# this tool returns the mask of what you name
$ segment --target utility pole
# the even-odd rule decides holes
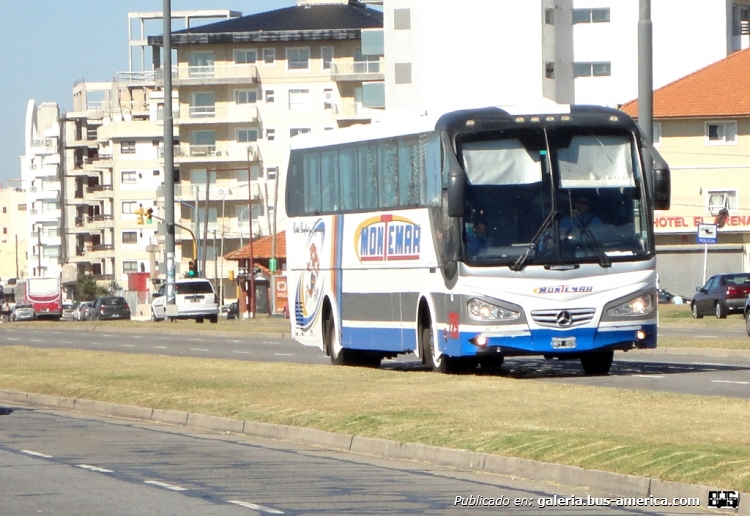
[[[38,263],[37,276],[40,277],[43,275],[41,274],[42,268],[42,253],[41,234],[42,226],[38,224],[37,229],[37,236],[38,240],[37,244],[38,256]]]
[[[16,232],[15,237],[15,255],[16,275],[17,280],[19,277],[19,269],[18,248],[18,235]]]
[[[256,313],[256,292],[255,285],[254,262],[253,239],[253,220],[252,205],[253,201],[252,196],[252,178],[250,156],[250,147],[248,147],[248,192],[249,196],[248,200],[248,204],[249,238],[250,242],[249,247],[249,263],[248,272],[250,288],[249,298],[250,304],[250,318],[254,318]]]
[[[208,244],[208,227],[209,211],[210,189],[210,181],[211,171],[207,170],[206,184],[205,205],[204,217],[203,246],[202,263],[200,271],[205,278],[206,276],[206,264]]]
[[[653,140],[653,47],[651,13],[651,0],[639,0],[639,7],[640,15],[638,25],[638,123],[650,145]],[[645,164],[648,173],[652,167],[652,160],[648,159]]]
[[[164,171],[165,219],[166,232],[165,243],[165,255],[167,295],[167,316],[176,315],[175,294],[175,230],[174,189],[173,122],[172,99],[172,60],[171,29],[171,0],[163,0],[163,37],[164,105],[164,134],[163,138],[164,152]]]
[[[220,248],[221,264],[219,286],[220,293],[219,295],[222,306],[224,303],[224,290],[223,286],[224,276],[224,260],[223,256],[224,248],[225,224],[225,198],[227,191],[222,189],[222,193],[221,234],[221,241]]]

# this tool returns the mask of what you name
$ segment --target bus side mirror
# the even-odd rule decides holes
[[[466,176],[459,170],[453,169],[449,172],[448,179],[448,186],[447,190],[448,196],[448,215],[451,217],[463,217],[465,214],[465,194]]]
[[[654,168],[653,172],[654,184],[654,210],[669,210],[671,203],[671,173],[668,166],[664,166],[663,168]]]

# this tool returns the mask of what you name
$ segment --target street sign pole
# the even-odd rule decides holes
[[[704,256],[703,279],[702,285],[705,285],[707,270],[707,254],[708,244],[716,244],[718,240],[718,224],[699,224],[697,234],[697,244],[704,244]]]

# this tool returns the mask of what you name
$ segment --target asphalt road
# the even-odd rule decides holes
[[[576,488],[486,474],[467,473],[416,463],[375,458],[281,442],[256,439],[245,436],[211,434],[162,425],[94,417],[73,412],[44,410],[0,405],[0,514],[19,516],[53,514],[61,516],[190,515],[363,515],[386,514],[410,515],[487,514],[513,514],[536,515],[551,514],[602,515],[694,514],[706,511],[707,500],[701,500],[702,508],[640,507],[539,507],[539,500],[557,497],[623,497],[628,493],[595,493]],[[456,497],[508,498],[509,507],[455,507]],[[516,499],[527,505],[515,507]]]
[[[724,396],[750,399],[750,358],[725,358],[701,355],[698,351],[693,355],[661,354],[645,352],[616,353],[614,363],[609,375],[594,377],[584,375],[579,361],[547,361],[538,357],[508,359],[502,367],[476,373],[505,376],[512,378],[670,392],[708,396]],[[0,345],[25,345],[42,348],[69,348],[212,358],[260,361],[278,361],[309,364],[330,364],[329,359],[317,348],[303,346],[289,339],[244,333],[208,334],[187,330],[181,334],[151,334],[77,330],[74,323],[63,324],[59,330],[36,329],[17,323],[0,327]],[[410,354],[391,360],[384,360],[382,367],[401,370],[422,369],[422,365]],[[708,336],[718,334],[721,339],[733,329],[689,331],[672,328],[659,331],[672,332],[691,339],[696,334]]]

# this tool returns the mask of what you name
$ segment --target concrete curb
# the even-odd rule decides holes
[[[571,486],[583,486],[618,497],[648,497],[672,499],[693,497],[707,503],[710,487],[662,480],[657,478],[643,477],[557,464],[469,451],[340,434],[307,428],[239,420],[173,410],[153,409],[135,406],[6,390],[0,390],[0,401],[45,407],[78,410],[98,415],[149,421],[222,433],[242,434],[255,437],[319,446],[325,448],[384,458],[404,460],[440,465],[462,470],[491,473],[538,481],[554,482]],[[741,493],[739,498],[747,500],[738,511],[729,511],[725,513],[750,515],[750,493]]]
[[[291,339],[291,335],[289,331],[253,331],[251,325],[241,330],[229,330],[225,331],[219,330],[204,330],[200,328],[161,328],[157,327],[141,328],[133,328],[109,326],[105,323],[91,325],[84,328],[80,327],[55,327],[54,331],[73,332],[87,331],[115,333],[174,335],[189,334],[194,334],[232,338],[240,338],[249,336],[254,337]],[[140,329],[144,330],[142,332],[138,331]]]

